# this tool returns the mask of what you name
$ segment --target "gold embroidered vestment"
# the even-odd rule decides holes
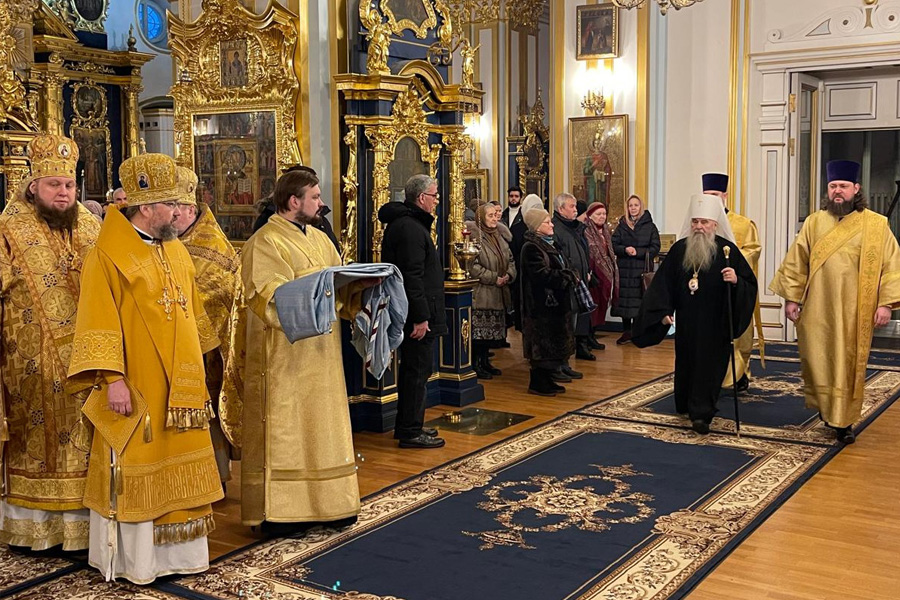
[[[81,509],[90,445],[90,432],[81,419],[80,408],[85,396],[68,394],[64,386],[69,365],[83,262],[97,240],[100,224],[85,208],[79,207],[77,223],[72,232],[50,229],[31,203],[19,199],[11,201],[0,217],[0,297],[2,301],[2,378],[10,439],[3,459],[7,482],[6,501],[10,504],[32,509],[59,511]]]
[[[859,418],[863,399],[866,365],[873,336],[875,311],[879,306],[900,307],[900,249],[885,217],[869,210],[854,212],[840,220],[825,210],[820,210],[807,218],[770,286],[771,291],[787,300],[802,304],[801,318],[796,323],[807,407],[818,409],[826,422],[835,427],[849,427]]]
[[[68,381],[72,389],[100,388],[123,377],[142,395],[148,406],[147,419],[130,438],[123,452],[115,458],[119,466],[113,476],[110,466],[111,446],[98,431],[93,440],[84,504],[106,518],[114,518],[122,522],[154,521],[157,544],[190,539],[206,534],[211,525],[211,503],[223,497],[206,420],[208,399],[204,377],[203,352],[212,350],[218,344],[194,284],[194,266],[181,241],[162,242],[162,249],[175,283],[186,298],[185,307],[174,306],[169,321],[160,300],[168,279],[159,263],[158,249],[143,242],[131,225],[117,209],[109,209],[95,249],[85,261],[83,282],[85,297],[80,304]],[[117,419],[110,411],[103,418]],[[181,295],[169,290],[172,298]]]

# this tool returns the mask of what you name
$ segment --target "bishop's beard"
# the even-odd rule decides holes
[[[34,206],[39,216],[45,220],[49,228],[53,230],[72,230],[77,220],[79,207],[77,202],[73,203],[69,208],[63,210],[59,210],[45,206],[38,201],[34,201]]]
[[[156,232],[156,237],[163,241],[171,241],[177,239],[177,229],[174,224],[164,224],[159,226]]]
[[[710,267],[715,257],[718,250],[714,233],[707,234],[702,232],[694,232],[686,238],[686,247],[683,259],[683,265],[685,269],[698,272],[705,271]]]

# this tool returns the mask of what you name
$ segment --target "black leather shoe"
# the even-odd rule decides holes
[[[439,437],[433,437],[423,433],[418,436],[410,439],[401,439],[399,442],[399,448],[421,448],[426,449],[443,447],[445,444],[445,440]]]
[[[692,429],[696,432],[700,434],[705,435],[709,433],[710,429],[709,425],[704,420],[700,419],[693,419],[691,425]]]
[[[555,382],[569,383],[573,380],[567,374],[561,371],[554,371],[550,376],[551,380]]]
[[[483,369],[490,373],[494,376],[498,376],[502,375],[502,371],[494,366],[489,362],[487,362],[483,365]]]
[[[489,380],[493,378],[493,375],[488,371],[484,367],[483,363],[475,364],[474,370],[478,379]]]
[[[617,340],[617,345],[622,345],[627,343],[631,341],[632,335],[631,336],[631,331],[625,331]]]
[[[596,361],[596,356],[590,352],[590,350],[583,345],[579,345],[576,350],[576,354],[575,355],[576,359],[583,360]]]
[[[587,337],[587,343],[591,349],[601,350],[605,349],[605,345],[592,337]]]
[[[505,341],[500,342],[500,343],[499,347],[504,348],[510,348],[511,346],[511,344],[507,341],[503,340]]]
[[[569,366],[565,365],[560,368],[561,372],[572,379],[583,379],[583,373],[576,371]]]
[[[748,391],[749,387],[749,378],[745,373],[738,381],[735,387],[738,393],[742,393]]]
[[[436,428],[428,427],[423,427],[422,429],[422,433],[428,436],[433,437],[437,437],[438,435],[438,431]]]
[[[837,435],[837,439],[841,442],[848,445],[855,443],[855,435],[852,430],[852,427],[845,427],[843,428],[838,428],[836,431]]]

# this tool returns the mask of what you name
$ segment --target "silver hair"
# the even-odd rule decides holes
[[[409,178],[405,185],[405,200],[410,203],[415,203],[420,195],[426,192],[431,185],[436,185],[437,181],[433,178],[427,175],[422,174],[418,174]]]
[[[564,204],[568,201],[572,201],[573,203],[577,203],[576,198],[572,194],[565,192],[557,194],[554,200],[554,209],[557,211],[562,208]]]

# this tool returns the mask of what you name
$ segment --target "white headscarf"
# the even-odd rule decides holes
[[[534,208],[539,208],[544,209],[544,204],[540,197],[534,194],[529,194],[522,200],[521,207],[520,211],[524,220],[525,213],[530,210]]]
[[[715,234],[733,243],[737,243],[729,222],[722,201],[718,196],[705,194],[694,194],[691,198],[691,203],[678,239],[682,239],[691,234],[691,220],[695,218],[715,220],[719,223]]]

